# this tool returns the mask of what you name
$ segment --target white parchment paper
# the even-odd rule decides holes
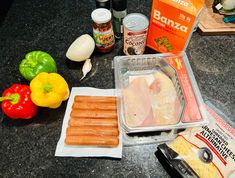
[[[68,126],[68,122],[70,117],[70,113],[72,109],[72,105],[74,101],[74,97],[77,95],[101,96],[115,96],[115,89],[100,89],[88,87],[73,87],[68,101],[66,111],[64,116],[62,128],[61,135],[56,147],[55,156],[66,157],[106,157],[121,158],[122,156],[122,135],[121,130],[119,125],[119,143],[118,147],[112,148],[92,147],[78,146],[74,146],[66,145],[64,142],[66,135],[66,130]]]

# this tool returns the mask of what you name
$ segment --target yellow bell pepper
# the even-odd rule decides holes
[[[63,77],[57,73],[51,73],[41,72],[30,82],[31,96],[33,103],[37,105],[42,107],[57,108],[61,105],[62,101],[64,101],[68,99],[70,91],[67,83]]]

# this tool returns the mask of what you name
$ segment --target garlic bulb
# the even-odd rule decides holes
[[[91,68],[92,68],[91,59],[86,59],[86,61],[85,61],[82,69],[83,75],[83,77],[79,80],[81,80],[85,77],[88,72],[90,72]]]

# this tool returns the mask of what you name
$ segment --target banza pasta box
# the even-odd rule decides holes
[[[175,53],[179,51],[184,51],[188,43],[193,32],[194,27],[196,26],[205,1],[206,0],[153,0],[152,5],[151,15],[147,41],[147,46],[159,52],[163,53],[170,52]]]

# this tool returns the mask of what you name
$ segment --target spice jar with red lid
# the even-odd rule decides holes
[[[112,16],[110,11],[104,8],[99,8],[95,10],[94,10],[91,15],[93,22],[93,35],[95,42],[97,51],[102,53],[106,53],[111,51],[114,47],[115,40],[114,35],[111,19]]]

